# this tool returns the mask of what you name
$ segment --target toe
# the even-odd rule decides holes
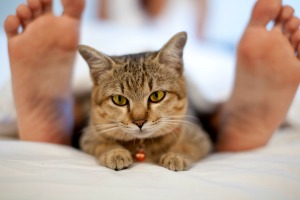
[[[300,52],[299,54],[300,50],[300,43],[298,43],[297,50],[297,56],[300,60]],[[297,72],[298,76],[298,80],[300,84],[300,69],[298,66],[299,70],[298,68],[298,74]]]
[[[286,6],[282,7],[281,11],[276,21],[275,27],[278,27],[289,40],[290,34],[287,30],[286,32],[285,28],[286,22],[290,20],[293,16],[294,12],[294,9],[290,6]]]
[[[23,29],[27,26],[31,19],[32,15],[31,11],[25,4],[21,4],[17,9],[16,11],[16,15],[17,15],[22,25]]]
[[[288,20],[293,17],[294,11],[294,9],[290,6],[284,6],[282,9],[280,14],[277,20],[277,22],[282,23]]]
[[[69,15],[69,16],[77,19],[81,18],[82,13],[84,8],[85,2],[84,0],[62,0],[62,2],[64,9],[64,15]]]
[[[281,0],[261,0],[257,1],[253,9],[251,18],[249,24],[252,25],[265,26],[271,21],[277,18],[280,12],[282,7],[281,4],[282,3]]]
[[[292,34],[299,29],[300,23],[300,22],[299,18],[298,18],[294,16],[295,17],[293,17],[285,23],[284,28],[285,32]]]
[[[52,11],[52,7],[53,1],[51,0],[42,0],[42,5],[44,14],[45,13],[51,13]]]
[[[27,0],[28,6],[31,9],[33,18],[35,18],[39,17],[42,13],[42,4],[40,0]]]
[[[11,15],[7,17],[5,21],[4,27],[5,27],[6,34],[8,38],[8,39],[12,37],[13,37],[18,34],[18,29],[20,25],[20,21],[18,17],[16,16]]]
[[[300,44],[300,29],[298,29],[298,30],[294,32],[291,36],[291,43],[294,49],[299,52],[300,51],[296,48],[298,48]]]

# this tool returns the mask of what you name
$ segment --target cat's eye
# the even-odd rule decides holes
[[[150,96],[149,98],[150,102],[157,103],[164,99],[166,93],[163,91],[155,91],[157,92],[153,92]]]
[[[119,106],[123,106],[127,105],[128,101],[126,98],[120,95],[114,95],[113,97],[112,95],[112,100],[115,104]]]

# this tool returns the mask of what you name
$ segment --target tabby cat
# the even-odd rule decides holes
[[[183,68],[183,49],[187,40],[186,32],[180,32],[171,38],[159,51],[119,56],[108,56],[90,47],[82,45],[78,47],[80,53],[89,65],[93,83],[91,108],[89,124],[82,136],[80,144],[82,150],[95,156],[103,166],[116,170],[126,169],[133,164],[134,160],[152,162],[174,171],[186,170],[195,162],[207,155],[211,149],[211,143],[205,133],[198,125],[188,121],[187,110],[188,103]]]

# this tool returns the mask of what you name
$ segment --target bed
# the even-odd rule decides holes
[[[1,97],[0,102],[0,128],[1,132],[0,147],[0,199],[7,200],[20,199],[24,200],[77,199],[108,199],[112,200],[127,199],[154,199],[158,200],[179,199],[284,199],[300,199],[300,107],[299,94],[296,98],[286,119],[286,127],[278,130],[274,135],[266,147],[250,151],[237,153],[214,153],[194,165],[190,170],[182,172],[173,172],[155,165],[146,163],[138,163],[123,171],[114,171],[100,166],[93,157],[71,147],[50,144],[19,141],[11,133],[15,132],[16,128],[15,114],[9,81],[4,81],[0,86]],[[189,89],[192,93],[191,97],[199,110],[206,110],[212,104],[225,100],[230,95],[234,71],[234,52],[219,48],[203,43],[199,44],[190,37],[185,52],[185,73],[189,80]],[[161,34],[161,31],[150,31],[146,29],[121,29],[104,24],[99,25],[91,24],[85,24],[84,26],[93,27],[93,31],[88,32],[89,28],[83,28],[82,44],[92,45],[107,54],[120,54],[158,48],[171,37],[170,33]],[[86,90],[91,86],[86,65],[82,59],[77,58],[74,82],[74,92],[79,93]],[[127,41],[131,41],[130,45],[117,35],[121,32]],[[108,37],[116,39],[107,43]],[[151,38],[156,38],[154,43]],[[144,40],[146,34],[148,40]]]

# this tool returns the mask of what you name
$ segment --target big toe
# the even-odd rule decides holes
[[[282,6],[281,7],[282,1],[280,0],[258,0],[255,5],[253,9],[252,14],[250,21],[250,25],[266,26],[269,22],[276,19],[280,13]]]
[[[62,0],[62,2],[64,9],[64,15],[67,15],[74,18],[79,19],[80,19],[85,5],[85,1],[83,0]]]

